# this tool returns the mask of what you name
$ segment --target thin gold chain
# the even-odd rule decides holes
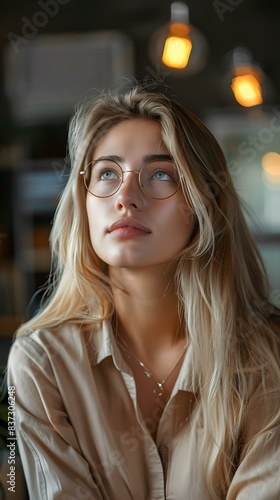
[[[158,381],[151,370],[140,360],[138,358],[129,348],[124,339],[117,335],[116,339],[117,343],[126,355],[129,358],[133,357],[133,358],[139,365],[143,370],[146,377],[151,379],[155,382],[155,386],[153,389],[153,393],[160,397],[164,394],[164,385],[170,377],[178,365],[182,358],[182,357],[186,350],[188,344],[184,345],[183,351],[180,355],[179,359],[176,362],[167,376],[162,381]]]

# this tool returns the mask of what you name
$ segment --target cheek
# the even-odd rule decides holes
[[[185,201],[178,203],[177,208],[177,214],[178,222],[182,228],[184,228],[187,233],[193,229],[195,221],[195,217],[192,211]]]
[[[177,233],[177,237],[181,244],[181,250],[187,247],[193,235],[196,222],[196,217],[187,205],[182,203],[182,204],[178,206],[178,214]]]
[[[181,202],[178,202],[176,206],[170,207],[162,213],[160,226],[158,226],[159,236],[158,244],[161,248],[161,252],[165,252],[169,255],[175,256],[179,254],[182,250],[186,248],[192,236],[195,224],[195,218],[185,201]]]
[[[166,214],[167,218],[169,221],[169,226],[171,226],[171,231],[175,233],[184,241],[188,240],[193,231],[195,223],[196,218],[191,209],[185,201],[178,201],[176,208],[171,212],[173,213]]]

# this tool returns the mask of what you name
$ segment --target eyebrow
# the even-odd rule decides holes
[[[173,159],[171,155],[167,154],[148,154],[143,157],[143,164],[148,163],[154,161],[173,161]],[[125,161],[124,157],[123,157],[116,155],[103,155],[96,159],[95,160],[95,161],[100,160],[109,160],[114,161],[118,163],[124,163]]]

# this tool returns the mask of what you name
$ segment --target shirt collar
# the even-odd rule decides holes
[[[111,356],[115,365],[118,370],[131,374],[131,372],[127,365],[124,361],[121,354],[115,338],[111,324],[109,322],[103,321],[100,328],[92,335],[92,341],[94,353],[92,361],[93,365],[97,365],[103,361],[107,357]],[[173,389],[173,394],[177,393],[179,390],[197,393],[197,383],[194,377],[193,362],[193,351],[191,342],[188,347],[176,382]]]
[[[92,342],[94,353],[92,361],[93,365],[97,365],[103,361],[107,357],[111,356],[115,365],[117,369],[123,372],[128,372],[128,368],[121,355],[120,351],[116,342],[112,327],[110,323],[106,321],[103,321],[100,328],[92,334]]]

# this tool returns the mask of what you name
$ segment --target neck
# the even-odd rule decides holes
[[[184,337],[181,330],[178,309],[178,300],[173,281],[168,278],[166,274],[161,269],[152,272],[147,270],[115,269],[110,269],[110,275],[112,282],[117,321],[117,334],[123,338],[126,342],[139,356],[154,352],[171,348]]]

